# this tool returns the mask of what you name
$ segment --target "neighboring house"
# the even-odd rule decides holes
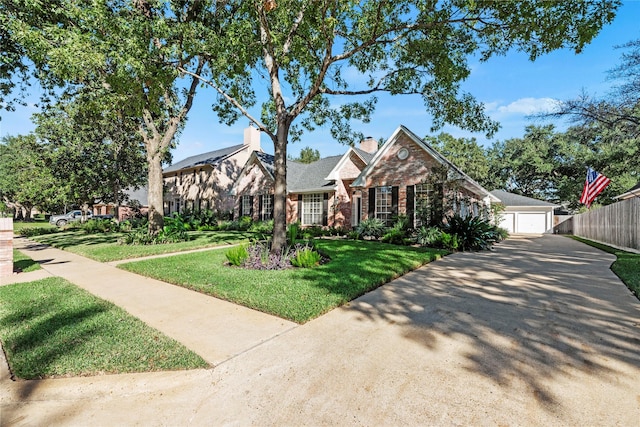
[[[518,234],[535,234],[552,233],[554,225],[554,210],[558,205],[500,190],[494,190],[490,193],[498,198],[505,207],[505,209],[501,214],[501,220],[498,225],[511,233]]]
[[[624,193],[615,197],[615,199],[619,200],[623,200],[630,199],[636,197],[640,197],[640,182]]]
[[[186,210],[203,210],[208,209],[220,212],[232,212],[234,205],[234,199],[229,193],[245,164],[254,151],[260,153],[260,131],[256,128],[250,126],[244,130],[244,139],[243,144],[233,146],[189,157],[168,167],[163,170],[164,188],[164,210],[165,215]]]
[[[300,221],[303,226],[319,225],[354,227],[363,219],[375,217],[390,225],[396,215],[407,215],[414,226],[420,224],[417,212],[436,197],[453,200],[453,209],[462,214],[479,214],[493,202],[500,201],[452,164],[429,145],[406,128],[401,125],[378,151],[377,142],[370,138],[361,142],[360,148],[350,148],[344,155],[325,158],[310,164],[303,164],[291,161],[287,161],[287,223]],[[271,219],[273,207],[273,156],[262,153],[254,153],[245,166],[231,192],[236,196],[235,216],[249,215],[254,219]],[[433,176],[435,168],[446,172],[446,183],[434,184]]]
[[[127,197],[125,202],[120,205],[117,214],[115,204],[102,202],[96,203],[92,206],[92,213],[95,215],[112,215],[120,221],[123,221],[132,217],[136,214],[135,209],[131,206],[133,201],[137,201],[140,205],[139,209],[141,214],[144,215],[148,212],[148,188],[145,186],[138,189],[129,188],[124,191]]]

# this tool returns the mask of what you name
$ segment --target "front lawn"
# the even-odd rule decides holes
[[[12,373],[22,379],[46,378],[64,376],[81,376],[111,373],[140,372],[202,368],[208,367],[206,361],[177,342],[165,336],[111,303],[100,299],[60,278],[48,278],[43,280],[0,287],[0,336]]]
[[[209,251],[122,264],[120,268],[175,284],[300,323],[313,319],[385,283],[444,255],[446,251],[426,248],[408,247],[364,241],[338,240],[316,240],[316,247],[332,259],[329,263],[310,269],[290,269],[277,271],[253,270],[225,266],[225,251]]]
[[[21,252],[13,248],[13,270],[19,272],[25,273],[41,269],[41,265],[32,260],[32,259]]]
[[[72,229],[72,230],[45,235],[31,237],[31,239],[42,243],[99,261],[104,262],[162,254],[237,243],[246,241],[254,234],[249,232],[231,231],[196,231],[188,232],[191,240],[177,243],[150,245],[121,245],[116,242],[125,234],[119,233],[88,234],[80,229]]]
[[[636,297],[640,300],[640,254],[628,252],[623,250],[617,249],[607,245],[591,241],[590,240],[575,236],[568,236],[576,240],[606,252],[616,255],[617,259],[611,266],[611,270],[620,278]]]

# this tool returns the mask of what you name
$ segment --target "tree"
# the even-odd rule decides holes
[[[316,149],[307,146],[301,150],[300,154],[298,158],[289,158],[292,160],[303,163],[312,163],[320,159],[320,152]]]
[[[9,1],[0,11],[0,22],[5,23],[10,39],[33,64],[36,75],[47,88],[58,84],[81,86],[97,83],[121,98],[118,105],[123,119],[134,121],[145,145],[148,176],[149,233],[155,234],[163,227],[163,199],[162,162],[173,145],[191,107],[199,80],[184,73],[189,72],[197,74],[202,73],[210,63],[208,58],[199,54],[203,43],[211,43],[220,38],[224,28],[221,17],[227,10],[225,3],[211,0],[207,2],[165,2],[150,0],[109,1],[85,3],[68,0],[58,0],[54,2],[33,2]],[[216,64],[221,67],[234,68],[215,52]]]
[[[26,214],[25,219],[29,221],[32,208],[37,207],[47,210],[60,204],[64,193],[64,185],[58,185],[48,166],[48,157],[45,148],[39,144],[34,134],[29,135],[5,136],[0,144],[0,196],[5,203],[9,202],[19,207],[24,207]]]
[[[461,92],[460,84],[470,73],[466,57],[477,54],[482,60],[516,49],[526,52],[532,60],[555,49],[569,47],[579,52],[614,15],[620,2],[616,0],[559,2],[537,1],[478,1],[454,0],[445,2],[394,0],[377,0],[354,2],[282,0],[275,9],[265,7],[273,2],[227,1],[230,8],[237,8],[228,34],[237,41],[233,53],[246,72],[241,76],[229,74],[220,69],[218,74],[193,73],[181,68],[185,74],[199,77],[219,93],[216,110],[223,121],[232,122],[242,113],[271,138],[274,144],[275,165],[274,232],[272,250],[279,251],[286,243],[285,211],[287,143],[300,138],[302,130],[328,124],[333,137],[342,142],[353,140],[351,122],[357,119],[367,121],[376,103],[375,93],[414,94],[421,96],[436,128],[448,123],[467,129],[492,134],[498,126],[485,115],[483,107],[470,94]],[[268,94],[259,119],[248,110],[257,101],[256,88],[261,81],[267,82]],[[333,108],[328,99],[349,96],[365,96]]]
[[[488,181],[489,164],[484,150],[477,142],[475,138],[456,138],[447,133],[441,133],[436,137],[426,135],[425,140],[437,149],[438,151],[470,177],[479,183],[484,186]]]
[[[115,107],[119,105],[120,98],[102,87],[84,86],[76,93],[66,93],[65,97],[54,105],[49,105],[41,113],[33,115],[36,126],[36,134],[46,143],[45,147],[50,154],[50,167],[58,182],[67,184],[66,201],[77,206],[90,205],[97,201],[119,205],[125,198],[124,190],[130,187],[139,188],[147,182],[147,174],[144,144],[138,130],[136,121],[122,116],[122,112]]]

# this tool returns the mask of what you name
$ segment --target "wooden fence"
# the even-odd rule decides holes
[[[554,229],[555,233],[566,234],[571,234],[625,249],[640,250],[640,197],[635,197],[625,200],[581,214],[576,215],[557,225]]]

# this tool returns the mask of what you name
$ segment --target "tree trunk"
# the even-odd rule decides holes
[[[153,140],[153,144],[147,143],[148,180],[148,231],[150,235],[154,236],[158,234],[164,225],[163,185],[162,167],[161,164],[162,160],[161,155],[161,151],[156,148],[160,143]]]
[[[274,206],[273,214],[274,216],[274,226],[271,253],[282,252],[287,243],[286,238],[286,198],[287,194],[286,179],[287,142],[290,123],[279,123],[276,138],[274,142],[274,167],[275,171]]]

